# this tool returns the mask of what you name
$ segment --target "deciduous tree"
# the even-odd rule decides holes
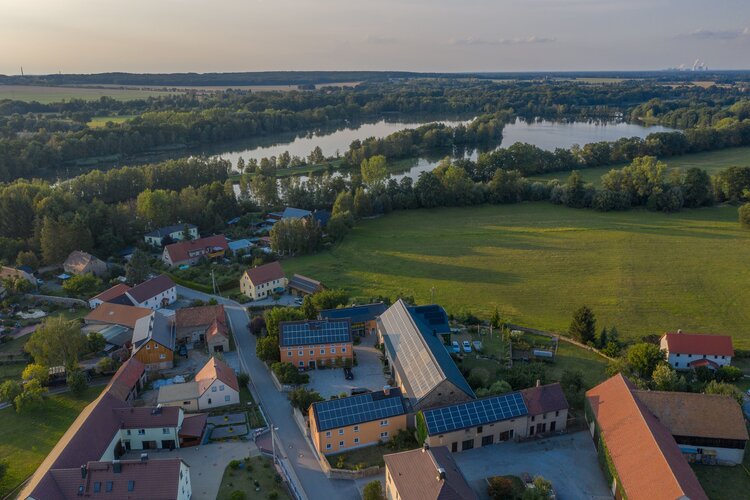
[[[24,349],[33,357],[36,363],[48,366],[63,366],[69,371],[74,369],[78,364],[79,355],[86,349],[86,336],[81,332],[79,324],[75,321],[68,321],[60,317],[48,318],[31,336]]]

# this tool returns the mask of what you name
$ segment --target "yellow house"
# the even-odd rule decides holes
[[[387,387],[380,391],[349,397],[314,403],[309,409],[309,417],[311,437],[318,452],[325,455],[338,453],[356,448],[377,444],[383,441],[387,441],[399,431],[407,428],[407,411],[400,389]]]
[[[285,291],[288,284],[288,281],[281,266],[278,262],[272,262],[245,271],[240,280],[240,288],[242,293],[253,300],[257,300],[262,299],[278,291]]]

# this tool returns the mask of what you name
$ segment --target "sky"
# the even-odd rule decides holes
[[[688,65],[698,57],[713,69],[750,69],[750,0],[211,0],[0,0],[0,74],[18,74],[22,65],[26,74],[109,72],[211,72],[281,70],[392,70],[449,72],[482,71],[655,70]]]

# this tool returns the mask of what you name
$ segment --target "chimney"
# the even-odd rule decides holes
[[[87,467],[86,465],[82,465],[81,468],[81,478],[84,479],[87,477]]]
[[[423,444],[422,451],[423,453],[427,452],[430,448],[428,443],[425,441]]]
[[[680,329],[678,329],[677,332],[677,334],[682,334],[682,330]]]
[[[383,388],[383,392],[385,396],[389,396],[390,394],[390,389],[391,389],[390,385],[385,385]]]
[[[537,379],[536,382],[536,387],[540,387],[541,386],[541,382],[540,379]]]
[[[446,470],[443,468],[441,467],[437,469],[438,474],[437,479],[438,481],[445,480],[446,478]]]
[[[113,460],[112,463],[112,467],[113,473],[121,473],[122,469],[120,460]]]
[[[141,453],[140,457],[140,461],[143,462],[144,462],[148,461],[149,455],[148,457],[148,453],[144,453],[146,452],[142,453]]]

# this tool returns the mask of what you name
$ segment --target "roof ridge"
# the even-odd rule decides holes
[[[419,334],[418,336],[426,349],[431,359],[436,367],[443,378],[443,380],[447,380],[448,377],[444,370],[442,366],[436,358],[420,329],[416,323],[409,308],[403,300],[404,299],[399,298],[396,304],[400,304],[405,310],[410,321],[413,325]]]

